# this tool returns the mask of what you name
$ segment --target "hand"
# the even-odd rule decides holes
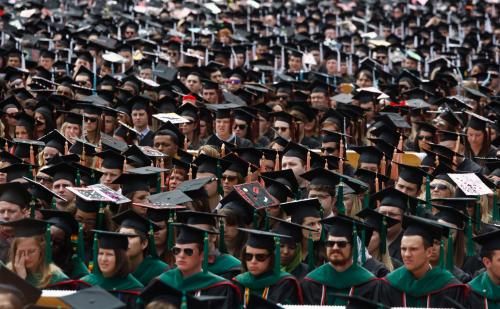
[[[27,275],[27,271],[25,266],[25,262],[26,254],[24,251],[21,251],[17,253],[15,259],[15,264],[14,264],[17,275],[23,279],[26,279]]]

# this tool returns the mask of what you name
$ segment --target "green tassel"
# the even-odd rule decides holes
[[[307,251],[308,255],[307,260],[309,271],[312,271],[315,267],[314,260],[314,242],[312,237],[312,233],[310,230],[309,233],[307,245],[308,246]]]
[[[369,194],[367,190],[364,194],[363,201],[363,209],[365,209],[369,208]]]
[[[168,231],[167,240],[167,248],[168,250],[172,249],[172,248],[174,244],[174,228],[173,224],[174,222],[172,212],[171,214],[170,212],[169,217],[167,224],[167,233]]]
[[[154,258],[158,258],[158,256],[155,242],[154,237],[154,231],[152,223],[150,223],[149,234],[149,251],[150,255]]]
[[[99,251],[98,244],[97,235],[98,234],[94,233],[93,248],[93,254],[92,265],[93,265],[92,269],[92,273],[95,274],[99,274],[100,272],[98,264],[98,249]]]
[[[430,181],[430,177],[428,174],[426,177],[425,191],[425,195],[426,207],[427,211],[431,212],[432,210],[431,198]]]
[[[280,238],[278,237],[274,237],[275,245],[275,253],[274,268],[274,272],[276,275],[280,273],[281,268],[280,259]]]
[[[478,232],[481,228],[481,207],[479,197],[477,199],[476,205],[474,210],[475,222],[475,227]]]
[[[156,179],[156,193],[161,193],[161,173],[159,173]]]
[[[345,209],[343,197],[343,182],[341,181],[337,188],[337,210],[339,214],[345,214]]]
[[[468,220],[466,230],[466,256],[473,256],[475,255],[474,248],[474,244],[472,239],[473,235],[472,230],[472,218],[468,216]]]
[[[28,168],[28,173],[26,174],[27,178],[30,178],[28,179],[33,180],[33,169],[32,165],[29,165]]]
[[[387,218],[383,217],[382,225],[380,228],[380,240],[379,251],[382,257],[386,252],[387,248],[386,238],[387,236],[387,226],[386,219]]]
[[[353,259],[353,264],[357,264],[358,262],[358,254],[359,256],[358,247],[358,234],[356,225],[354,222],[353,227],[352,241]]]
[[[51,209],[56,210],[57,208],[56,203],[56,199],[54,196],[52,199],[51,205]]]
[[[91,178],[90,180],[92,185],[97,183],[97,180],[96,179],[94,170],[92,170],[91,173]]]
[[[366,233],[364,229],[361,232],[361,238],[363,246],[362,250],[361,251],[361,259],[363,266],[366,261],[366,254],[365,250],[364,245],[366,241]]]
[[[188,309],[187,302],[186,292],[184,290],[182,293],[181,304],[180,309]]]
[[[253,212],[253,216],[252,223],[253,229],[258,229],[258,214],[256,209],[254,209]]]
[[[493,196],[492,215],[492,221],[496,222],[500,220],[500,216],[498,204],[498,197],[496,189]]]
[[[45,240],[46,244],[45,249],[45,261],[46,265],[48,265],[52,263],[52,252],[51,239],[50,226],[47,226],[45,233]]]
[[[450,230],[448,231],[447,246],[446,265],[447,270],[452,271],[454,267],[453,242],[452,231]]]
[[[77,251],[76,249],[77,255],[80,259],[85,260],[85,256],[84,241],[83,226],[80,222],[79,225],[77,242]]]
[[[30,202],[30,218],[35,218],[36,204],[35,198],[33,195],[32,198]]]
[[[216,172],[217,182],[217,188],[219,195],[224,196],[224,193],[222,185],[222,171],[221,167],[220,162],[221,161],[217,160]]]
[[[444,241],[442,238],[440,241],[440,246],[439,253],[440,251],[439,262],[439,267],[443,268],[444,270],[445,266],[445,254],[444,245]]]
[[[203,257],[203,264],[202,262],[203,273],[207,273],[208,271],[208,263],[209,249],[208,234],[209,233],[205,232],[204,236],[204,240]]]
[[[417,205],[416,211],[416,215],[419,217],[424,217],[425,213],[425,209],[423,205],[419,202]]]
[[[81,185],[81,174],[79,169],[77,169],[76,176],[76,181],[75,183],[77,187],[80,187]]]
[[[265,212],[264,223],[264,229],[265,231],[269,231],[270,221],[269,223],[269,218],[267,213],[267,209]]]
[[[227,253],[227,250],[224,238],[225,232],[224,220],[222,219],[220,219],[219,224],[219,251],[222,253]]]

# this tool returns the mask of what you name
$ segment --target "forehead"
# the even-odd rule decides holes
[[[418,247],[423,246],[423,239],[421,236],[415,235],[410,236],[404,235],[402,238],[401,242],[401,246],[414,247]]]
[[[337,236],[328,235],[328,240],[333,241],[331,240],[336,241],[347,241],[349,240],[345,237],[341,237]]]

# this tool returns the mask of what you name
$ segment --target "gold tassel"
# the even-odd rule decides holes
[[[223,143],[221,147],[221,157],[224,157],[225,155],[226,149],[225,148],[225,144]]]
[[[458,153],[460,145],[460,135],[457,135],[457,139],[456,141],[455,148],[454,152],[457,153]],[[457,165],[458,158],[457,158],[456,154],[454,154],[453,159],[453,165]]]
[[[340,175],[341,174],[343,174],[344,170],[343,164],[344,166],[344,161],[343,157],[340,157],[338,167]]]
[[[265,159],[266,159],[264,154],[262,154],[262,156],[260,160],[260,172],[263,173],[265,172]]]
[[[276,151],[275,162],[275,166],[274,170],[276,171],[280,171],[281,169],[280,158],[279,153],[280,152]]]
[[[251,164],[249,162],[247,171],[247,175],[246,179],[247,178],[246,182],[249,183],[251,182],[252,176]]]
[[[69,152],[69,144],[67,140],[65,141],[64,150],[64,155],[67,155]]]
[[[306,171],[309,171],[311,168],[311,156],[310,151],[307,152],[306,161]]]
[[[192,180],[192,166],[193,165],[189,164],[188,176],[188,180]]]
[[[30,163],[31,165],[35,165],[35,158],[34,149],[33,145],[30,145]]]

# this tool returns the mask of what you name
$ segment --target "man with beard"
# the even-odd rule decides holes
[[[322,220],[324,224],[329,225],[328,232],[328,238],[326,242],[326,251],[328,262],[308,274],[304,279],[302,284],[305,304],[343,306],[347,304],[346,300],[339,298],[332,294],[336,293],[360,296],[366,298],[371,299],[376,295],[375,290],[377,289],[378,283],[374,275],[364,268],[357,264],[357,248],[360,243],[358,240],[357,232],[368,227],[365,224],[359,221],[343,215],[339,215]]]

